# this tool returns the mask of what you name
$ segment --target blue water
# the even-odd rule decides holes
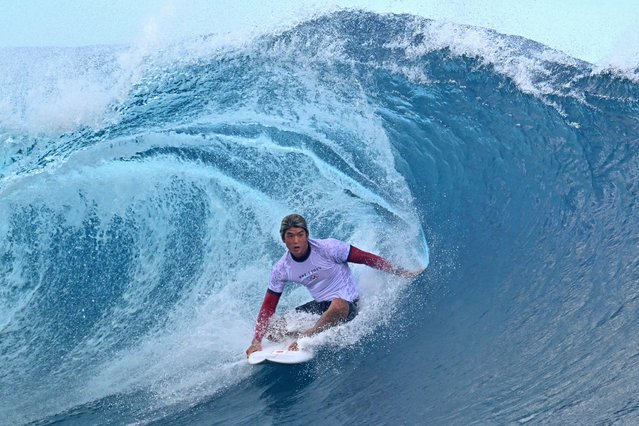
[[[0,423],[7,424],[524,424],[634,424],[639,422],[639,215],[639,70],[597,69],[532,41],[473,28],[415,18],[349,11],[318,17],[285,31],[235,42],[208,37],[151,50],[129,48],[7,49],[0,51],[0,365]],[[244,359],[272,264],[285,250],[277,234],[280,217],[294,211],[308,216],[312,237],[338,237],[409,268],[429,265],[422,277],[410,282],[355,265],[362,294],[362,312],[353,322],[309,339],[319,354],[313,362],[297,367],[249,366]],[[304,289],[291,288],[280,302],[279,313],[309,299]]]

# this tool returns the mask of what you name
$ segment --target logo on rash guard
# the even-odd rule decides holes
[[[319,275],[317,274],[313,274],[305,280],[309,284],[313,282],[319,278]]]
[[[317,272],[321,270],[321,268],[320,267],[316,267],[300,275],[299,278],[300,281],[303,281],[310,276],[310,281],[312,281],[318,278],[318,274],[314,274]]]

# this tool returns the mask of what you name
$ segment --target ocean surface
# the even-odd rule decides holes
[[[639,70],[599,68],[523,38],[411,16],[342,11],[311,19],[289,28],[239,40],[210,36],[162,46],[2,49],[0,57],[0,425],[169,424],[183,425],[354,424],[378,425],[639,424]],[[245,357],[272,265],[286,250],[277,233],[280,219],[293,211],[307,216],[312,238],[337,237],[407,268],[428,267],[421,277],[411,282],[357,265],[353,266],[362,294],[361,314],[352,322],[306,340],[318,352],[314,361],[298,366],[249,366]],[[305,289],[290,286],[281,299],[278,315],[310,299]]]

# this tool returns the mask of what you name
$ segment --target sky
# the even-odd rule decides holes
[[[621,58],[639,65],[639,0],[369,0],[317,1],[281,0],[273,2],[229,0],[0,0],[0,47],[47,46],[77,46],[101,44],[135,44],[150,40],[172,40],[203,34],[247,33],[289,26],[320,11],[342,7],[361,8],[378,12],[410,13],[436,20],[481,26],[503,33],[524,36],[592,63],[613,62]]]

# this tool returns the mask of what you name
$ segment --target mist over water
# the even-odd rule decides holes
[[[607,422],[636,420],[637,341],[635,337],[639,260],[636,206],[638,99],[636,76],[599,70],[531,41],[476,28],[443,24],[406,15],[386,15],[349,11],[318,17],[290,29],[231,44],[208,37],[180,43],[157,52],[112,48],[3,50],[0,59],[0,193],[0,411],[9,423],[85,421],[102,423],[165,422],[245,424],[333,418],[385,423],[393,419],[437,424]],[[363,297],[361,314],[350,323],[308,340],[319,349],[316,361],[299,368],[254,368],[244,358],[271,268],[284,251],[276,225],[290,211],[306,215],[314,238],[336,237],[410,268],[428,266],[427,273],[413,283],[354,265]],[[277,309],[280,314],[309,299],[305,289],[290,286]]]

